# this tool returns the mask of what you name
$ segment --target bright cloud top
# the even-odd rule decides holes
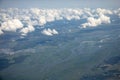
[[[21,34],[25,36],[26,34],[35,30],[33,26],[31,25],[27,26],[29,27],[25,27],[20,30],[20,32],[23,33]]]
[[[14,32],[18,29],[23,28],[23,25],[20,20],[16,19],[10,19],[12,20],[8,20],[2,23],[0,29],[1,33],[0,31],[1,35],[3,33],[2,30],[5,31],[13,31]]]
[[[58,34],[58,31],[54,30],[56,29],[51,29],[47,28],[49,29],[45,29],[41,32],[44,34],[49,36],[53,36],[54,34]]]
[[[114,15],[115,15],[119,17],[120,17],[120,8],[116,10],[110,10],[98,8],[99,9],[91,9],[87,8],[81,9],[40,9],[36,8],[26,9],[10,8],[8,9],[0,9],[0,35],[5,33],[7,31],[16,32],[16,31],[20,33],[22,35],[26,35],[30,32],[34,31],[36,25],[41,27],[41,26],[43,27],[46,23],[51,22],[58,20],[64,20],[62,19],[69,20],[74,20],[72,19],[77,20],[86,19],[87,22],[80,24],[83,28],[89,27],[93,27],[103,24],[107,24],[111,23],[111,17],[109,16]],[[56,30],[46,29],[40,32],[44,33],[42,34],[49,35],[58,34],[58,32]]]
[[[98,19],[97,17],[97,19],[93,17],[89,17],[87,18],[87,22],[83,24],[82,25],[83,28],[86,28],[88,26],[89,28],[89,26],[93,27],[97,26],[101,24],[107,24],[111,22],[110,19],[111,18],[104,15],[100,15]]]

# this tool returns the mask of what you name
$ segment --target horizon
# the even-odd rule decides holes
[[[42,9],[51,8],[59,8],[57,9],[62,8],[118,8],[120,7],[119,3],[120,1],[118,0],[110,0],[112,1],[106,0],[102,1],[96,0],[90,0],[92,1],[86,0],[76,0],[78,1],[71,0],[67,0],[63,1],[63,0],[62,1],[52,0],[50,1],[46,0],[42,1],[44,0],[33,0],[35,1],[29,0],[24,0],[26,1],[22,0],[0,0],[0,8],[44,8]]]

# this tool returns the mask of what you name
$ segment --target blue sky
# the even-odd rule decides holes
[[[0,0],[0,8],[34,8],[32,7],[37,8],[119,8],[120,6],[120,0]]]

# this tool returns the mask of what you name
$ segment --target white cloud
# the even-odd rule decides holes
[[[9,20],[7,21],[2,23],[1,26],[1,30],[6,31],[14,31],[14,32],[18,29],[22,28],[23,26],[23,25],[20,20],[16,19],[11,19],[13,20]]]
[[[25,36],[26,34],[35,30],[33,26],[32,25],[28,25],[28,27],[25,27],[20,30],[20,33],[23,33],[21,34]]]
[[[58,30],[57,32],[54,28],[52,31],[53,34],[58,34]]]
[[[52,36],[53,34],[47,30],[45,28],[41,33],[45,35]]]
[[[31,8],[30,11],[34,14],[39,15],[40,13],[40,9],[36,8]]]
[[[39,24],[42,25],[46,24],[46,20],[45,16],[41,16],[39,20]]]
[[[55,34],[59,34],[58,33],[55,29],[51,29],[47,28],[49,29],[44,29],[41,33],[45,35],[52,36]]]
[[[98,17],[100,18],[89,17],[87,18],[87,22],[82,24],[83,29],[84,28],[89,27],[94,27],[100,25],[104,23],[107,24],[111,22],[110,19],[111,18],[106,16],[102,14]]]
[[[97,8],[96,11],[98,14],[112,14],[114,13],[110,10],[99,8]]]
[[[19,29],[22,29],[18,31],[23,34],[21,35],[28,35],[26,34],[35,30],[34,26],[38,25],[43,27],[46,23],[51,22],[58,20],[64,20],[62,19],[71,20],[75,19],[73,20],[87,19],[87,22],[83,23],[82,26],[82,27],[86,28],[87,27],[93,26],[91,27],[97,26],[102,24],[106,24],[110,23],[110,18],[111,16],[109,15],[116,15],[120,17],[120,8],[116,10],[111,10],[99,8],[95,9],[86,8],[82,9],[41,9],[37,8],[27,9],[9,8],[11,9],[0,9],[0,35],[5,33],[3,32],[6,31],[12,31],[14,32]],[[54,34],[49,32],[51,31],[49,29],[42,32],[45,33],[49,35],[53,35]],[[57,31],[53,30],[52,32],[56,33],[57,35]],[[28,26],[26,25],[30,24],[30,26],[26,27],[23,26]]]
[[[116,10],[114,10],[114,13],[118,16],[119,16],[120,19],[120,8]]]
[[[104,15],[100,15],[99,20],[100,18],[101,23],[103,23],[107,24],[111,22],[110,19],[110,17]]]

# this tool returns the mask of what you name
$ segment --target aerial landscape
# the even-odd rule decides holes
[[[120,9],[119,0],[106,0],[102,1],[98,0],[60,0],[62,1],[54,0],[49,1],[47,0],[0,0],[0,80],[120,80]]]

